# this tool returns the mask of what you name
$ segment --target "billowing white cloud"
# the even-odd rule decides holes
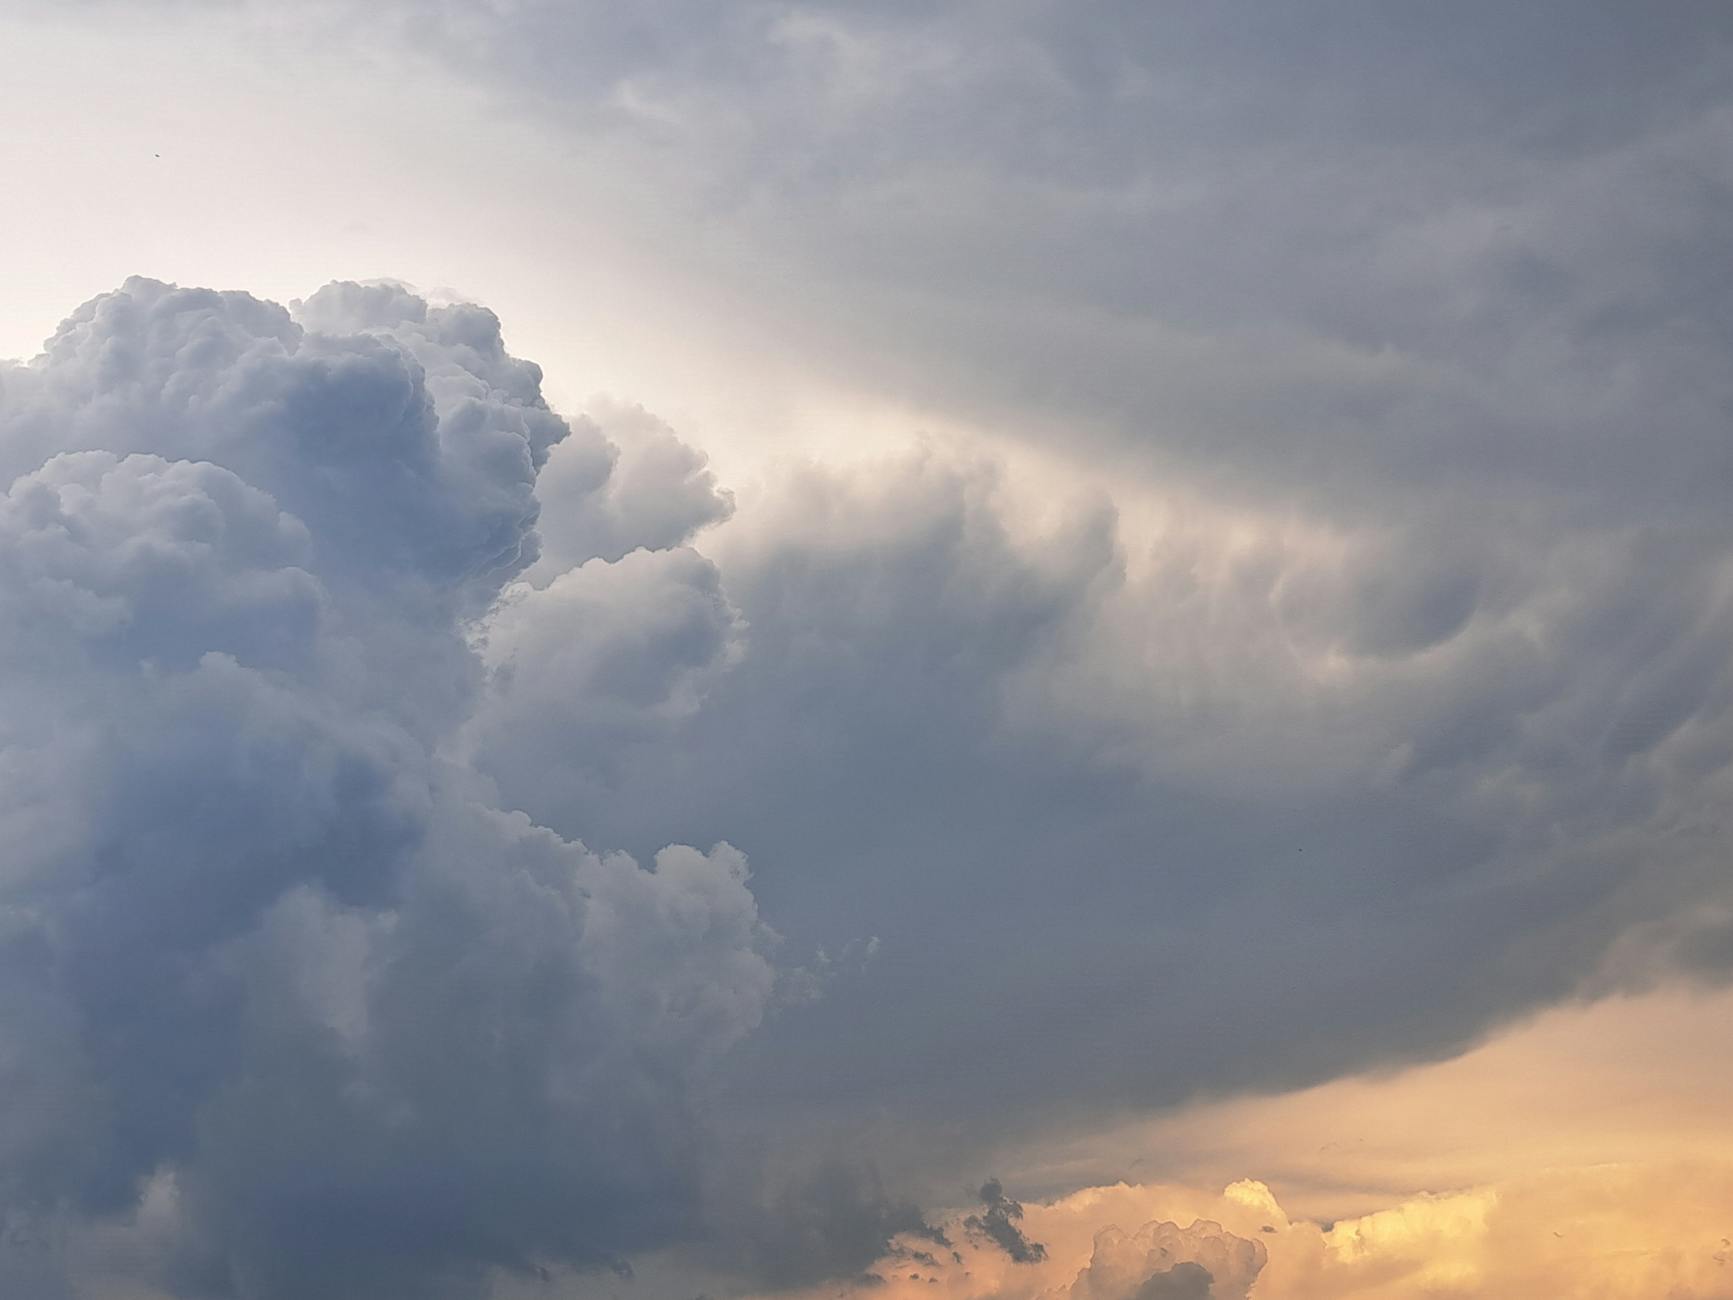
[[[1129,1234],[1117,1228],[1107,1228],[1097,1235],[1090,1261],[1064,1294],[1064,1300],[1246,1300],[1267,1258],[1267,1250],[1259,1240],[1236,1237],[1211,1221],[1200,1220],[1183,1229],[1173,1222],[1152,1222]]]

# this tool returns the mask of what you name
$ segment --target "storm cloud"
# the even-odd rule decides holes
[[[499,807],[476,777],[440,754],[484,683],[466,626],[536,556],[534,476],[569,428],[539,400],[536,369],[505,354],[493,316],[475,307],[433,309],[402,291],[338,285],[307,303],[302,327],[272,303],[137,280],[75,313],[33,364],[4,371],[4,453],[22,471],[0,503],[0,606],[5,607],[6,927],[4,1186],[8,1222],[132,1220],[156,1282],[174,1295],[471,1294],[490,1268],[605,1263],[690,1232],[699,1193],[693,1081],[763,1018],[776,979],[742,855],[731,847],[661,849],[651,867],[592,851]]]
[[[396,286],[332,286],[290,313],[258,299],[135,281],[76,312],[36,361],[5,370],[5,453],[19,471],[0,509],[7,632],[7,1028],[9,1213],[72,1232],[69,1270],[103,1267],[92,1226],[126,1221],[168,1295],[475,1291],[494,1270],[599,1267],[680,1245],[718,1269],[792,1284],[866,1268],[950,1175],[1033,1123],[1074,1124],[1098,1107],[1163,1106],[1203,1091],[1268,1090],[1452,1049],[1528,1007],[1619,977],[1608,956],[1648,942],[1664,963],[1679,925],[1722,897],[1729,595],[1718,537],[1598,528],[1535,536],[1518,564],[1410,534],[1177,525],[1135,543],[1109,502],[1083,496],[1037,527],[1020,520],[1005,469],[931,448],[849,470],[804,468],[721,531],[727,501],[664,427],[645,423],[666,494],[609,485],[626,453],[595,424],[555,416],[483,308],[432,306]],[[975,1228],[1034,1261],[1003,1188],[989,1182]],[[586,468],[543,506],[537,473],[560,457]],[[679,515],[650,511],[643,546],[623,550],[639,493]],[[567,568],[537,569],[543,509]],[[591,556],[572,517],[604,513]]]
[[[751,473],[733,481],[681,419],[610,397],[556,411],[488,308],[390,282],[333,284],[295,303],[136,279],[77,308],[34,358],[0,372],[0,1179],[2,1290],[96,1296],[123,1282],[166,1297],[483,1296],[495,1284],[658,1287],[672,1272],[710,1294],[929,1270],[965,1238],[1032,1276],[1043,1239],[1012,1211],[1058,1189],[987,1183],[984,1205],[935,1221],[1022,1148],[1200,1099],[1273,1092],[1455,1053],[1544,1006],[1683,980],[1727,983],[1733,788],[1733,397],[1726,366],[1733,20],[1719,3],[1319,4],[1300,9],[1056,4],[273,4],[21,5],[7,32],[155,25],[209,63],[331,74],[330,49],[369,50],[349,124],[398,99],[438,204],[390,192],[367,221],[437,226],[468,272],[527,267],[539,313],[598,339],[666,309],[643,265],[690,290],[682,319],[727,361],[678,400],[780,414]],[[1160,1220],[1065,1266],[1075,1297],[1243,1296],[1259,1243]],[[788,432],[783,370],[907,423],[815,454]],[[572,393],[612,384],[576,346],[534,352]],[[480,123],[469,140],[415,119],[427,85]],[[509,221],[514,167],[562,218]],[[574,213],[642,258],[612,269]],[[236,128],[250,152],[284,126],[268,114]]]

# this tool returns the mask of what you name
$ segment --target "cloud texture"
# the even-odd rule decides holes
[[[898,1233],[940,1243],[917,1207],[1019,1136],[1212,1091],[1269,1090],[1452,1049],[1536,1003],[1705,967],[1723,912],[1729,686],[1724,657],[1733,591],[1718,533],[1587,525],[1526,535],[1521,551],[1196,502],[1151,532],[1089,494],[1032,509],[1007,466],[931,447],[856,466],[793,468],[739,521],[698,455],[645,413],[620,408],[568,425],[481,307],[434,307],[398,286],[332,285],[290,312],[250,297],[136,281],[79,309],[34,361],[1,372],[0,454],[14,477],[0,506],[6,867],[2,1177],[15,1275],[75,1288],[124,1274],[178,1297],[480,1293],[495,1274],[604,1268],[656,1250],[693,1249],[713,1274],[794,1284],[866,1270]],[[1152,1295],[1236,1295],[1250,1265],[1135,1236],[1104,1248],[1080,1295],[1118,1294],[1131,1252],[1177,1251]],[[993,1182],[963,1231],[1032,1266],[1047,1247]],[[795,942],[777,967],[760,900]]]
[[[1099,1105],[1164,1105],[1203,1089],[1274,1088],[1453,1046],[1524,1007],[1605,980],[1647,980],[1721,893],[1728,588],[1723,554],[1684,535],[1546,537],[1518,565],[1424,553],[1416,539],[1247,520],[1174,524],[1135,545],[1109,505],[1089,498],[1030,522],[1002,468],[931,449],[851,470],[801,469],[699,554],[686,543],[729,511],[698,457],[641,412],[569,426],[539,399],[537,369],[506,354],[492,314],[382,286],[332,285],[290,313],[257,299],[137,281],[80,309],[32,363],[4,370],[1,601],[5,605],[6,931],[4,1187],[10,1219],[67,1233],[58,1265],[10,1252],[15,1264],[75,1278],[120,1250],[170,1294],[262,1296],[476,1289],[495,1268],[599,1267],[660,1246],[706,1241],[715,1265],[790,1282],[862,1268],[922,1215],[908,1202],[1038,1117],[1069,1124]],[[821,956],[776,972],[742,855],[722,840],[751,846],[779,925]],[[974,1230],[1033,1263],[1043,1254],[993,1183]],[[538,559],[543,466],[561,489],[546,505],[558,563]],[[632,847],[653,869],[582,841]]]
[[[1030,1226],[1054,1245],[1047,1260],[1015,1264],[995,1248],[963,1240],[957,1253],[936,1257],[904,1242],[854,1284],[801,1293],[801,1300],[820,1296],[898,1300],[937,1296],[958,1300],[1472,1300],[1493,1296],[1541,1294],[1622,1300],[1665,1295],[1683,1300],[1713,1300],[1724,1295],[1733,1252],[1722,1224],[1730,1169],[1724,1163],[1662,1163],[1561,1169],[1446,1194],[1414,1196],[1376,1211],[1326,1225],[1291,1217],[1263,1183],[1242,1180],[1219,1192],[1161,1184],[1092,1186],[1026,1210]]]
[[[666,847],[649,866],[587,849],[498,806],[482,782],[441,754],[484,686],[467,622],[536,559],[534,478],[569,427],[539,399],[537,368],[506,355],[494,317],[476,307],[433,308],[398,289],[332,286],[291,314],[256,299],[134,280],[72,316],[33,364],[6,368],[0,452],[16,474],[0,505],[6,854],[0,1190],[14,1242],[6,1267],[70,1286],[111,1265],[174,1296],[470,1295],[490,1269],[602,1264],[689,1232],[699,1192],[691,1098],[696,1079],[763,1018],[776,979],[740,852]],[[581,446],[606,471],[610,447],[587,428]]]
[[[10,31],[68,31],[138,74],[133,23],[240,82],[265,65],[354,93],[330,109],[438,147],[395,150],[359,130],[344,166],[428,169],[368,207],[383,247],[477,253],[465,272],[518,266],[548,316],[625,329],[587,290],[591,276],[647,318],[669,306],[595,248],[636,248],[716,346],[740,407],[786,368],[828,385],[842,415],[881,398],[953,432],[809,460],[765,452],[760,482],[729,482],[655,414],[608,399],[562,418],[488,310],[384,284],[335,284],[292,306],[138,279],[77,309],[32,362],[0,366],[0,1267],[7,1294],[164,1297],[437,1296],[679,1283],[715,1293],[940,1271],[956,1295],[1067,1296],[1274,1294],[1284,1266],[1243,1199],[1115,1209],[1120,1237],[1061,1236],[1018,1178],[934,1227],[922,1207],[959,1203],[1021,1151],[1204,1098],[1266,1093],[1456,1052],[1541,1006],[1733,973],[1733,529],[1728,528],[1729,10],[1711,2],[1408,5],[1335,0],[1291,11],[1070,3],[322,3],[18,6]],[[1389,1224],[1500,1220],[1481,1191],[1366,1226],[1365,1295],[1517,1274],[1427,1275]],[[268,155],[258,173],[340,189],[333,158]],[[226,141],[248,157],[279,134],[275,102]],[[192,76],[187,111],[217,138],[207,88]],[[475,109],[474,137],[429,128]]]

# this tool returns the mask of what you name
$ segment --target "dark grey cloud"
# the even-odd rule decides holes
[[[1149,1277],[1134,1295],[1134,1300],[1211,1300],[1213,1277],[1203,1266],[1190,1261],[1182,1261],[1171,1268]]]
[[[965,1219],[964,1224],[968,1230],[983,1235],[1001,1249],[1016,1263],[1036,1263],[1046,1258],[1046,1248],[1043,1243],[1030,1240],[1018,1224],[1023,1215],[1023,1205],[1005,1195],[1002,1184],[996,1179],[989,1179],[981,1188],[979,1194],[983,1211]]]
[[[719,1201],[711,1223],[717,1244],[707,1252],[707,1264],[771,1287],[794,1287],[863,1273],[886,1253],[887,1244],[899,1236],[949,1247],[947,1235],[929,1223],[918,1205],[888,1189],[861,1151],[846,1149],[799,1154],[791,1164],[746,1171],[737,1166],[728,1172],[730,1185]]]
[[[1281,14],[1246,4],[1151,6],[1131,0],[942,5],[672,0],[648,5],[464,0],[369,6],[217,6],[262,15],[277,57],[290,60],[334,36],[425,60],[548,128],[570,147],[570,185],[668,266],[708,286],[811,369],[919,400],[1005,433],[1151,476],[1185,476],[1231,492],[1380,520],[1438,507],[1443,486],[1458,507],[1612,513],[1718,509],[1727,481],[1724,275],[1733,22],[1714,0],[1549,0],[1516,8],[1487,0],[1452,5],[1336,0]]]
[[[537,814],[639,842],[634,806],[671,760],[684,774],[657,813],[754,844],[761,891],[789,932],[885,939],[881,959],[810,1015],[773,1025],[746,1090],[771,1089],[778,1108],[853,1090],[948,1116],[1029,1104],[1161,1103],[1207,1088],[1293,1084],[1360,1060],[1450,1051],[1522,1006],[1569,994],[1621,935],[1716,898],[1726,742],[1726,301],[1728,16],[1712,4],[1401,7],[1343,2],[1277,15],[1247,7],[1053,6],[734,6],[726,15],[657,10],[654,39],[569,7],[530,9],[502,26],[457,10],[471,41],[424,29],[425,47],[574,137],[631,151],[661,202],[731,233],[724,262],[686,251],[694,273],[728,280],[814,362],[1172,492],[1302,524],[1223,561],[1218,541],[1173,534],[1145,554],[1097,519],[1031,557],[1011,544],[1012,509],[957,466],[878,467],[882,491],[816,476],[786,494],[819,521],[726,557],[726,589],[751,644],[676,745],[610,756],[609,794],[556,810],[557,757],[538,767]],[[582,33],[586,77],[560,75]]]
[[[1339,1],[1276,14],[1250,5],[996,4],[857,6],[817,3],[512,6],[453,3],[390,24],[415,47],[604,158],[631,162],[630,214],[693,277],[734,287],[734,303],[853,387],[879,385],[1014,435],[1153,475],[1183,475],[1230,491],[1379,519],[1436,506],[1442,485],[1525,511],[1717,511],[1727,481],[1724,244],[1733,161],[1727,148],[1733,29],[1724,6],[1697,0],[1452,6]]]
[[[545,500],[585,501],[584,509],[564,509],[540,528],[542,555],[526,576],[539,585],[592,558],[615,560],[635,549],[661,550],[683,545],[704,529],[728,519],[733,511],[733,495],[718,484],[704,453],[682,441],[667,424],[639,407],[607,406],[577,422],[595,428],[613,454],[605,460],[594,453],[595,440],[568,439],[554,450],[538,479],[538,492]]]
[[[1372,1062],[1449,1053],[1514,1013],[1579,989],[1621,939],[1724,893],[1717,841],[1728,729],[1726,552],[1717,534],[1533,529],[1492,539],[1437,531],[1430,521],[1370,535],[1270,536],[1228,549],[1210,527],[1174,530],[1134,554],[1111,515],[1086,504],[1048,535],[1026,536],[993,468],[926,454],[792,478],[745,532],[730,526],[712,544],[724,582],[741,649],[732,664],[707,657],[701,706],[671,718],[658,704],[627,744],[520,747],[514,774],[485,753],[478,760],[534,817],[633,846],[655,833],[752,845],[758,895],[785,932],[832,948],[876,936],[878,953],[813,1006],[792,1008],[729,1065],[746,1117],[766,1131],[802,1134],[813,1112],[859,1128],[859,1143],[941,1196],[984,1141],[1104,1107],[1169,1104],[1204,1091],[1292,1086]],[[477,715],[512,707],[508,681]],[[574,629],[561,655],[592,654]],[[536,696],[573,698],[547,679]]]

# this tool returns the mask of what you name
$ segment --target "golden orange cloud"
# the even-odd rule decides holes
[[[1017,1228],[1045,1248],[1045,1259],[1019,1264],[956,1210],[942,1220],[953,1249],[904,1240],[863,1279],[801,1293],[801,1300],[872,1295],[880,1300],[1504,1300],[1733,1300],[1733,995],[1674,990],[1554,1011],[1452,1061],[1334,1083],[1281,1097],[1217,1102],[1044,1150],[1011,1179],[1013,1190],[1104,1167],[1111,1151],[1130,1166],[1160,1169],[1172,1182],[1109,1181],[1025,1206]]]
[[[1165,1185],[1092,1187],[1047,1204],[1026,1206],[1024,1230],[1048,1248],[1045,1260],[1021,1264],[965,1228],[961,1215],[945,1221],[954,1251],[910,1238],[862,1279],[800,1293],[801,1299],[958,1300],[1486,1300],[1543,1296],[1553,1300],[1728,1300],[1733,1291],[1733,1166],[1696,1163],[1638,1167],[1623,1165],[1557,1171],[1447,1194],[1416,1196],[1379,1211],[1330,1225],[1291,1220],[1264,1184],[1245,1180],[1218,1193]]]

